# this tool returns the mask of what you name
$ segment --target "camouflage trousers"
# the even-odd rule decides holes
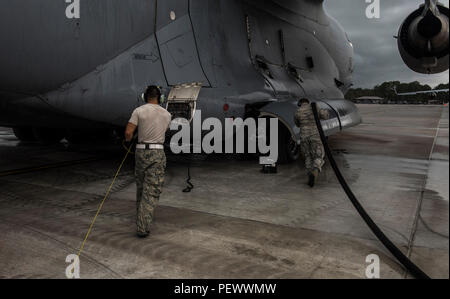
[[[320,172],[322,171],[322,168],[325,163],[324,159],[325,157],[325,153],[323,145],[319,137],[313,136],[309,138],[305,138],[301,139],[301,150],[304,156],[305,160],[305,164],[306,170],[310,173],[316,169]]]
[[[154,213],[161,193],[165,175],[166,163],[166,158],[164,150],[136,150],[136,161],[135,172],[137,191],[136,197],[137,211],[137,216],[136,221],[138,233],[146,233],[150,232],[150,226],[154,218]]]

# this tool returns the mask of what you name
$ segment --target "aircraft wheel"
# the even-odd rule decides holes
[[[88,130],[68,130],[65,136],[66,140],[70,142],[72,144],[87,144],[91,142],[90,137],[88,134],[89,133]]]
[[[33,129],[31,128],[13,128],[14,135],[21,141],[24,142],[31,142],[36,141],[36,139],[33,133]]]
[[[288,129],[285,126],[281,125],[279,127],[279,158],[278,160],[280,164],[284,164],[294,162],[298,160],[301,154],[300,147],[294,139],[292,139],[292,135]]]
[[[47,144],[59,143],[64,137],[65,135],[65,130],[60,129],[40,128],[34,128],[33,131],[35,138],[42,143]]]

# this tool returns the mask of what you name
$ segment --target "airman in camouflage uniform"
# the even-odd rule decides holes
[[[300,129],[300,145],[305,161],[305,166],[308,173],[309,180],[308,185],[314,187],[316,181],[319,174],[322,170],[324,163],[325,153],[323,145],[321,141],[319,131],[316,124],[311,104],[308,99],[301,99],[298,106],[300,106],[295,115],[295,123]],[[321,109],[320,114],[321,119],[329,119],[328,111]]]
[[[137,213],[136,222],[138,234],[147,234],[150,230],[150,224],[153,222],[155,209],[158,203],[164,182],[166,163],[166,156],[164,150],[138,150],[136,152],[136,165],[135,170],[137,191],[136,196]]]
[[[161,193],[164,180],[166,165],[166,158],[164,150],[165,135],[170,126],[171,116],[169,112],[160,106],[161,98],[161,93],[158,87],[154,86],[149,86],[143,97],[147,103],[134,111],[128,124],[125,134],[125,138],[128,142],[132,140],[134,133],[138,128],[138,136],[139,142],[136,147],[136,160],[135,171],[137,192],[136,193],[137,215],[136,220],[138,237],[145,238],[150,234],[150,226],[153,221],[156,207]]]

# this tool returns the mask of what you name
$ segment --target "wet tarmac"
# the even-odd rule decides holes
[[[376,254],[381,258],[381,278],[409,278],[406,272],[373,235],[345,196],[328,163],[315,190],[307,187],[305,173],[300,164],[280,165],[278,174],[268,175],[262,174],[256,160],[232,156],[169,156],[166,183],[150,238],[142,240],[135,237],[135,192],[132,158],[127,161],[110,196],[106,202],[81,255],[81,278],[365,278],[367,255]],[[437,106],[395,106],[359,105],[365,124],[330,138],[330,144],[340,167],[352,188],[369,213],[389,237],[427,273],[434,278],[449,278],[449,221],[448,108]],[[121,149],[99,145],[89,146],[23,144],[17,141],[10,129],[0,128],[0,263],[0,278],[65,278],[66,256],[77,252],[101,201],[124,154]],[[195,186],[191,193],[184,193],[188,163],[191,167],[192,181]]]

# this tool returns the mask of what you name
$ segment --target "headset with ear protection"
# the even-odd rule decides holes
[[[149,86],[145,89],[147,90],[141,95],[142,100],[146,103],[150,92],[152,89],[156,89],[157,90],[157,94],[158,102],[160,105],[164,103],[165,101],[165,96],[162,94],[161,87],[157,86]]]

